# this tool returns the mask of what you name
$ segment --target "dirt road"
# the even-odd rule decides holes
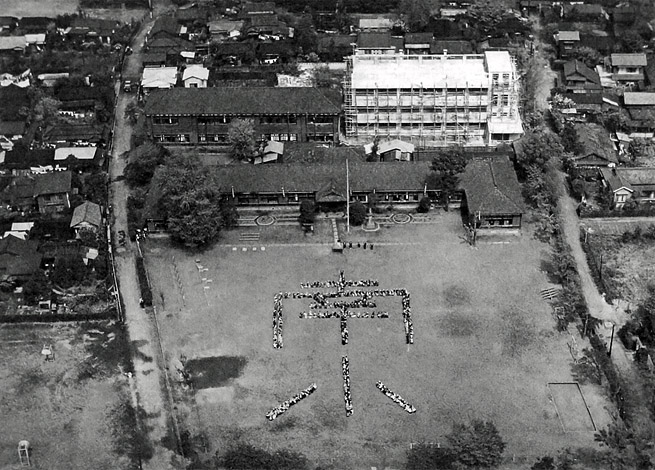
[[[120,289],[125,308],[125,317],[131,341],[138,353],[133,356],[135,370],[134,375],[137,389],[139,404],[146,413],[145,425],[149,432],[155,451],[153,458],[144,464],[144,469],[163,470],[177,468],[172,462],[175,456],[173,452],[162,445],[161,440],[172,432],[170,428],[170,408],[163,385],[165,381],[164,373],[165,361],[160,351],[153,313],[139,307],[140,292],[136,275],[135,262],[136,245],[128,241],[126,247],[117,249],[116,256],[116,266]],[[127,232],[126,202],[129,191],[121,177],[127,160],[121,155],[130,149],[132,129],[123,116],[127,104],[135,99],[134,95],[120,92],[120,83],[116,83],[119,92],[116,110],[112,158],[110,169],[111,184],[110,189],[110,196],[113,207],[113,224],[112,229],[115,237],[119,229]],[[142,48],[146,33],[152,25],[152,20],[146,20],[132,45],[134,53],[126,58],[123,71],[126,76],[138,75],[140,69]]]

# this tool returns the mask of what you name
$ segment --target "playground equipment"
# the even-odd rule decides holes
[[[18,450],[19,458],[21,466],[26,467],[30,467],[31,465],[29,453],[30,445],[29,441],[25,440],[21,440],[18,444]]]

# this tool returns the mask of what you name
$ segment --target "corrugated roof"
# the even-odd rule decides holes
[[[201,80],[207,80],[209,76],[209,69],[201,65],[190,65],[185,68],[183,75],[183,80],[186,80],[190,78],[197,78]]]
[[[655,105],[655,92],[625,92],[623,96],[624,98],[624,104],[627,106],[651,106]]]
[[[580,39],[580,35],[579,31],[559,31],[556,35],[556,39],[559,41],[579,41]]]
[[[98,148],[94,146],[87,147],[62,147],[55,149],[54,158],[55,161],[62,161],[68,159],[70,156],[79,160],[93,160],[97,154]]]
[[[459,185],[465,192],[469,212],[475,213],[479,212],[484,215],[503,214],[516,214],[524,212],[524,206],[520,188],[516,174],[510,160],[506,157],[476,158],[469,161],[464,172],[461,176]]]
[[[611,62],[612,66],[646,66],[647,62],[646,53],[612,53],[611,56]]]
[[[168,90],[155,90],[148,96],[145,107],[145,115],[243,115],[266,114],[321,114],[336,115],[340,113],[340,108],[319,89],[311,87],[253,87],[251,88],[175,88]]]

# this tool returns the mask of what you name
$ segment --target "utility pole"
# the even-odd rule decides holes
[[[612,326],[612,330],[611,334],[610,343],[609,347],[608,356],[611,357],[613,342],[615,329],[615,325],[613,322]]]
[[[347,219],[346,223],[347,229],[347,233],[349,233],[350,225],[350,199],[349,176],[349,167],[348,158],[346,158],[346,213]]]

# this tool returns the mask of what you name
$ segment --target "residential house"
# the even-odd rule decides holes
[[[146,45],[148,46],[151,42],[159,38],[178,38],[181,32],[181,28],[176,19],[170,16],[158,16],[149,32],[148,32]]]
[[[245,2],[241,7],[239,14],[239,18],[249,18],[253,16],[275,14],[275,2],[265,2]]]
[[[563,17],[566,21],[573,22],[595,22],[602,23],[609,20],[609,15],[601,5],[597,4],[583,4],[575,2],[570,4],[564,4],[562,7]]]
[[[432,33],[407,33],[404,38],[404,47],[405,53],[410,54],[431,54],[431,46],[434,39]]]
[[[600,168],[600,174],[604,188],[612,195],[612,202],[613,208],[622,209],[628,201],[633,201],[639,204],[646,204],[650,205],[655,203],[655,168],[649,167],[627,168]]]
[[[81,147],[60,147],[55,149],[54,156],[54,163],[62,168],[75,169],[98,167],[102,167],[104,153],[101,149],[95,146],[85,146]]]
[[[574,127],[582,151],[573,157],[573,162],[576,167],[585,170],[594,170],[598,168],[611,166],[612,164],[616,165],[618,162],[618,156],[614,144],[611,140],[608,132],[602,126],[595,124],[575,124]]]
[[[39,271],[41,262],[41,255],[37,250],[38,246],[38,242],[30,240],[24,240],[11,234],[0,239],[0,280],[4,282],[20,284],[26,281],[37,272]]]
[[[34,208],[35,203],[34,196],[34,189],[35,183],[33,175],[22,175],[20,176],[12,176],[0,178],[2,189],[0,192],[0,203],[8,209],[14,211],[18,211],[26,213],[31,212]]]
[[[317,141],[336,142],[339,138],[340,97],[332,91],[309,87],[281,87],[221,88],[176,88],[169,90],[156,90],[149,95],[145,106],[146,132],[155,141],[167,143],[227,143],[227,129],[232,119],[245,118],[254,120],[256,136],[264,140],[291,141]]]
[[[55,19],[46,17],[22,17],[19,21],[18,28],[22,34],[46,34],[50,28],[54,28],[55,24]]]
[[[142,64],[144,68],[153,67],[157,68],[160,67],[165,67],[167,64],[167,56],[166,52],[147,52],[142,54]]]
[[[562,97],[573,102],[574,107],[568,109],[568,116],[576,117],[585,122],[588,116],[596,115],[596,116],[601,114],[603,110],[603,95],[600,93],[565,93]]]
[[[28,240],[31,231],[35,223],[33,222],[13,222],[10,230],[5,232],[2,238],[9,236],[7,235],[12,235],[23,240]]]
[[[24,35],[20,36],[0,36],[0,56],[15,56],[24,54],[27,47],[27,41]]]
[[[55,94],[55,98],[61,102],[59,109],[59,114],[79,119],[90,118],[95,117],[97,111],[104,109],[106,95],[114,93],[108,87],[100,87],[80,86],[78,87],[60,87]]]
[[[191,27],[196,23],[201,23],[206,24],[210,14],[210,10],[207,8],[199,6],[193,2],[190,7],[179,7],[174,13],[174,17],[179,24]]]
[[[178,77],[177,67],[161,67],[159,68],[144,68],[141,81],[141,87],[144,93],[147,94],[156,89],[166,89],[175,87]]]
[[[651,138],[655,136],[655,92],[625,92],[623,96],[623,104],[629,115],[629,119],[626,123],[630,131],[630,138]]]
[[[218,19],[216,20],[209,21],[208,25],[208,29],[211,40],[225,40],[239,37],[244,25],[244,21],[236,21],[228,19]]]
[[[37,79],[40,83],[42,87],[49,88],[53,88],[56,81],[62,78],[69,78],[70,73],[66,72],[61,72],[59,73],[46,73],[37,75]]]
[[[489,157],[473,158],[468,162],[464,171],[459,180],[459,187],[464,193],[464,198],[463,210],[469,223],[477,229],[521,229],[522,215],[525,211],[521,190],[512,163],[508,157],[504,156]]]
[[[609,55],[613,50],[616,43],[615,37],[602,30],[594,29],[590,31],[584,31],[580,33],[580,41],[578,45],[580,47],[588,47],[595,50],[603,56]]]
[[[166,54],[166,64],[176,64],[179,59],[182,52],[196,52],[196,45],[192,42],[179,37],[158,37],[148,42],[146,48],[146,52],[151,53],[162,53]]]
[[[639,84],[643,85],[645,77],[645,69],[647,65],[646,53],[612,53],[606,65],[612,75],[612,79],[617,85],[630,86],[634,86]]]
[[[580,45],[580,35],[579,31],[558,31],[554,36],[555,42],[557,46],[558,53],[558,57],[562,59],[568,59],[571,55],[573,50]]]
[[[256,44],[251,41],[245,41],[243,42],[229,42],[219,43],[215,45],[216,49],[214,56],[217,62],[220,64],[241,65],[243,63],[250,63],[254,61],[256,57]]]
[[[91,230],[97,232],[101,230],[102,226],[102,214],[100,205],[86,200],[84,203],[75,207],[71,221],[69,226],[75,231],[76,235],[80,230],[85,229]]]
[[[26,88],[31,86],[32,76],[31,71],[32,70],[28,69],[23,72],[19,74],[15,75],[7,73],[0,74],[0,87],[5,87],[13,84],[21,88]]]
[[[120,23],[116,21],[96,18],[80,17],[76,17],[72,23],[66,34],[72,39],[80,41],[96,41],[105,44],[111,44],[113,36],[120,28]]]
[[[23,136],[25,134],[26,126],[24,121],[0,121],[0,150],[12,150],[16,141],[20,140]]]
[[[573,60],[565,63],[563,69],[560,80],[561,80],[560,87],[565,89],[567,93],[602,93],[602,88],[600,78],[597,72],[585,65],[584,63],[577,60]]]
[[[56,172],[34,175],[34,185],[33,196],[36,200],[39,212],[45,214],[60,212],[70,208],[70,195],[72,191],[72,173],[69,171],[56,171]]]
[[[18,18],[11,16],[0,16],[0,33],[4,33],[3,34],[12,32],[16,28],[18,24]]]
[[[372,18],[360,18],[358,24],[360,31],[365,32],[386,32],[391,30],[394,26],[394,22],[391,18],[377,17]]]
[[[289,37],[289,28],[286,23],[280,20],[276,14],[257,14],[255,15],[250,15],[244,22],[243,30],[245,35],[251,37],[256,37],[263,40],[270,39],[280,39]]]
[[[451,54],[455,55],[464,54],[470,54],[474,53],[473,46],[470,41],[462,40],[452,40],[434,39],[430,45],[430,54]]]
[[[344,209],[348,196],[346,178],[348,178],[351,202],[358,201],[366,203],[374,193],[380,204],[407,206],[416,206],[421,198],[427,196],[438,200],[439,191],[426,188],[426,178],[430,170],[430,163],[372,163],[350,162],[347,174],[345,161],[343,164],[333,164],[289,163],[265,165],[231,165],[217,167],[215,171],[222,193],[240,206],[257,205],[282,206],[296,206],[305,200],[310,200],[322,209],[329,210]]]
[[[395,54],[403,51],[403,38],[401,37],[392,36],[390,32],[360,32],[357,37],[355,52],[355,54],[374,55]]]
[[[2,166],[13,175],[26,175],[54,170],[54,154],[55,150],[53,148],[35,149],[28,149],[24,147],[20,147],[10,151],[6,152],[4,162]]]
[[[210,70],[201,65],[190,65],[185,68],[183,74],[182,81],[185,88],[206,88],[208,85],[209,71]]]
[[[90,124],[81,124],[57,123],[47,128],[43,134],[43,141],[49,144],[63,146],[67,144],[76,145],[87,145],[92,144],[99,145],[103,145],[107,143],[109,138],[109,129],[106,125]]]

